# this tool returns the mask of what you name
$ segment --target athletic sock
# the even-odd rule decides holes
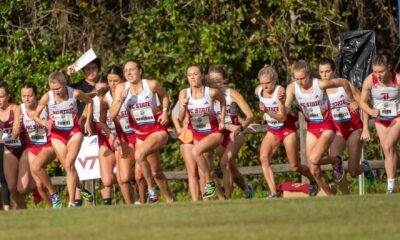
[[[388,192],[393,192],[394,190],[395,179],[388,179],[390,178],[387,179],[388,189],[387,187]]]

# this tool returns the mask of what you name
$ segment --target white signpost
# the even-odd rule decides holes
[[[89,137],[84,137],[79,154],[78,155],[75,162],[75,167],[77,171],[79,179],[82,181],[84,180],[101,179],[100,172],[99,162],[98,151],[99,153],[98,139],[97,134]]]

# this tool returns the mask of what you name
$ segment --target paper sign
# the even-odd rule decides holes
[[[83,68],[85,66],[92,61],[97,58],[96,54],[94,53],[93,49],[90,49],[82,55],[75,63],[74,69],[75,71],[76,72]]]
[[[97,179],[101,178],[100,174],[99,159],[98,154],[99,150],[98,139],[97,135],[88,137],[84,137],[79,154],[78,155],[75,162],[75,167],[77,171],[80,180],[86,180]]]

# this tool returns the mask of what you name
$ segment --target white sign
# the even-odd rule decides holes
[[[100,174],[99,159],[98,154],[99,150],[98,139],[97,134],[89,137],[85,137],[81,145],[80,151],[75,161],[75,167],[77,171],[80,180],[86,180],[97,179],[101,178]]]
[[[97,58],[96,54],[94,53],[93,49],[90,49],[82,55],[75,63],[74,69],[75,71],[76,72],[83,68],[85,66],[92,61]]]

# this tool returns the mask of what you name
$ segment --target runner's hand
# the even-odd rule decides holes
[[[85,133],[89,136],[93,135],[92,134],[92,130],[90,124],[90,122],[88,121],[86,121],[84,127]]]
[[[359,106],[358,102],[355,101],[351,102],[350,103],[350,107],[349,105],[351,113],[354,113],[358,111],[359,107]]]
[[[259,109],[264,112],[266,111],[266,107],[265,107],[264,103],[260,102],[259,105]]]
[[[168,112],[163,111],[159,118],[158,119],[158,123],[160,123],[162,125],[166,125],[168,121]]]
[[[45,126],[48,131],[50,131],[54,126],[54,121],[51,119],[49,119],[45,121]]]
[[[379,110],[375,109],[372,109],[372,111],[369,115],[374,118],[377,118],[379,115]]]
[[[360,140],[364,141],[365,142],[371,141],[370,140],[370,134],[368,129],[363,129],[362,133],[361,134]]]

